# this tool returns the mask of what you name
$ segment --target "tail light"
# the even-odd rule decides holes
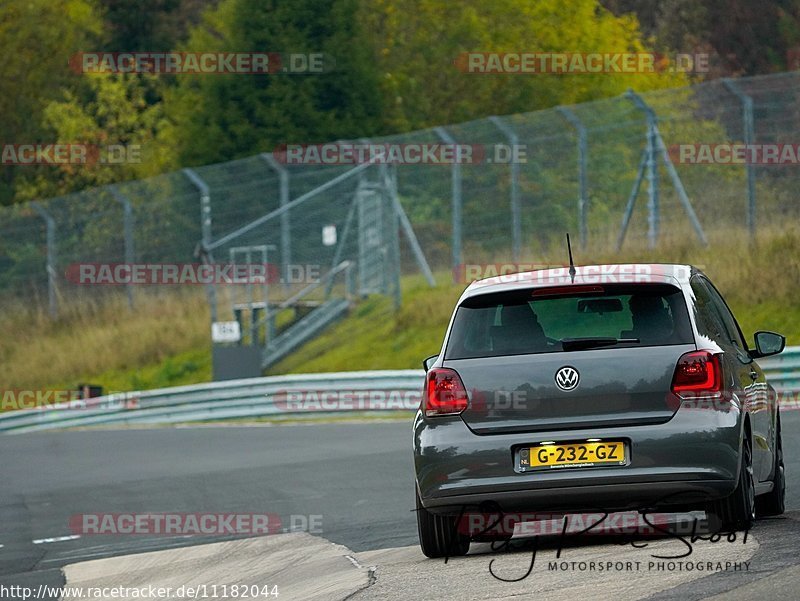
[[[460,377],[456,371],[446,368],[434,368],[427,372],[426,383],[426,393],[424,403],[424,412],[427,417],[447,415],[456,415],[464,411],[468,405],[468,396]]]
[[[682,355],[677,364],[674,374],[671,388],[673,393],[680,395],[685,392],[693,396],[699,394],[713,394],[721,392],[722,380],[722,371],[719,356],[707,351],[694,351]]]

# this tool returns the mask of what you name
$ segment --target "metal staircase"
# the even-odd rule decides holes
[[[353,300],[353,263],[345,261],[331,271],[320,281],[308,286],[292,297],[270,308],[263,319],[271,333],[275,332],[275,318],[282,310],[300,307],[303,300],[319,288],[333,281],[341,273],[344,278],[344,295],[339,297],[333,297],[328,293],[323,301],[310,305],[311,310],[279,333],[267,337],[262,358],[262,368],[266,369],[313,338],[347,313]]]
[[[310,313],[293,324],[269,341],[265,349],[262,364],[265,369],[276,363],[307,342],[314,338],[333,323],[346,315],[350,307],[350,303],[345,299],[340,298],[327,300],[316,308]]]
[[[397,195],[394,173],[385,165],[360,165],[275,210],[214,241],[203,241],[201,250],[205,260],[213,263],[212,251],[219,248],[228,248],[231,263],[261,261],[266,264],[269,257],[288,240],[302,239],[304,256],[308,256],[309,228],[325,226],[324,216],[312,224],[297,221],[296,231],[286,230],[288,211],[315,198],[323,201],[322,193],[349,182],[337,200],[342,208],[348,207],[346,217],[340,211],[341,236],[335,230],[327,261],[331,261],[327,273],[284,300],[276,300],[270,283],[246,284],[231,289],[229,297],[234,322],[222,322],[215,325],[232,326],[239,336],[214,345],[214,379],[251,377],[272,366],[342,318],[359,298],[374,294],[392,296],[396,307],[400,305],[400,232],[404,234],[415,258],[429,283],[434,284],[433,277]],[[229,243],[245,241],[260,242],[264,238],[252,235],[255,231],[272,232],[268,227],[280,218],[281,245],[260,244],[230,247]],[[217,321],[217,292],[212,286],[208,291],[212,320]],[[282,250],[279,254],[282,267],[288,267],[286,252]],[[320,206],[317,210],[323,216],[327,209]],[[285,285],[281,292],[289,294],[289,288]]]

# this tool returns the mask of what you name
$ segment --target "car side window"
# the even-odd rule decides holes
[[[710,297],[722,319],[728,339],[743,354],[747,355],[747,346],[742,336],[741,331],[733,315],[722,297],[710,281],[701,278],[703,285],[708,291]]]
[[[704,284],[701,278],[695,276],[691,281],[691,287],[695,297],[695,311],[697,326],[699,333],[712,340],[721,346],[726,347],[730,346],[731,342],[728,336],[721,316],[712,298],[708,289]]]

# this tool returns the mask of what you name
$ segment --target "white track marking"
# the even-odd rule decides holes
[[[51,538],[36,539],[31,542],[34,544],[40,544],[47,543],[62,542],[66,541],[79,539],[81,535],[70,535],[66,536],[53,537]]]

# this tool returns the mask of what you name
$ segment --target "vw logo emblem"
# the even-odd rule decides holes
[[[580,378],[578,371],[574,368],[570,366],[565,366],[558,370],[555,375],[555,383],[561,390],[568,391],[575,389],[578,385]]]

